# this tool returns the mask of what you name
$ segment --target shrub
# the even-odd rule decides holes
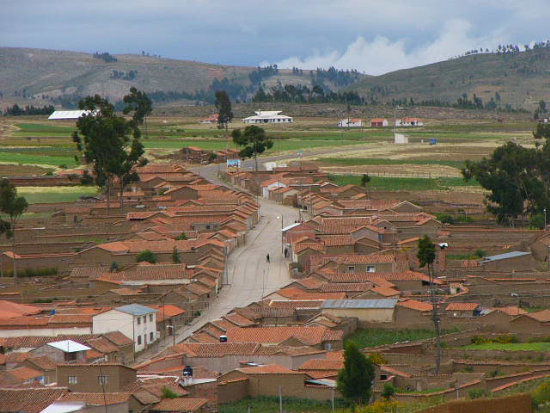
[[[537,405],[538,405],[549,402],[550,400],[550,382],[548,381],[544,381],[546,382],[541,383],[534,391],[532,395],[533,399],[533,402]]]
[[[157,263],[157,258],[155,254],[151,251],[149,250],[145,250],[141,252],[140,252],[136,258],[137,263],[138,262],[146,262],[153,263],[151,264]]]
[[[17,277],[31,277],[48,276],[57,275],[58,273],[57,268],[40,268],[38,269],[27,269],[17,272]],[[13,276],[13,271],[4,271],[4,276],[8,277],[9,276]]]
[[[382,396],[385,400],[389,400],[396,392],[395,388],[392,383],[385,383],[383,389],[381,393],[381,398]]]
[[[165,386],[162,389],[162,398],[169,399],[173,399],[178,397],[178,395],[170,389]]]
[[[182,233],[174,239],[179,240],[187,240],[188,238],[188,237],[185,232],[182,232]]]
[[[486,397],[490,394],[489,393],[486,389],[472,389],[468,391],[469,398],[471,399],[475,399],[479,398]]]
[[[473,372],[474,368],[473,370],[473,366],[469,365],[467,365],[466,367],[465,365],[464,371],[467,372]]]
[[[32,301],[34,303],[52,303],[53,301],[53,299],[43,298],[38,298]]]
[[[449,214],[448,214],[442,213],[444,214],[440,214],[436,215],[436,218],[441,222],[445,224],[454,224],[455,222],[455,221],[454,217]]]
[[[533,214],[535,215],[531,215],[529,222],[529,227],[533,229],[544,229],[544,227],[545,219],[544,214]]]
[[[110,268],[110,272],[117,272],[119,268],[118,263],[115,261],[114,260],[111,264]]]
[[[476,256],[479,258],[485,257],[488,254],[482,249],[477,249],[474,254]]]
[[[471,223],[474,221],[472,217],[465,215],[458,215],[460,216],[456,217],[456,222],[463,223]]]

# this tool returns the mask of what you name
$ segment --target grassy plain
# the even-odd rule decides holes
[[[52,186],[48,187],[18,187],[18,195],[24,196],[29,204],[40,203],[74,202],[75,201],[82,196],[94,196],[98,194],[98,190],[96,187],[88,186]]]

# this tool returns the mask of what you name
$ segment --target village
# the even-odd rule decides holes
[[[139,178],[119,196],[91,196],[72,202],[32,205],[33,212],[52,213],[48,218],[28,218],[17,225],[17,245],[6,239],[1,240],[0,325],[0,404],[14,411],[45,412],[71,411],[146,412],[221,412],[225,405],[269,396],[281,400],[308,399],[330,412],[343,399],[337,388],[337,376],[344,366],[343,348],[348,340],[355,340],[363,353],[375,360],[374,399],[381,399],[390,388],[392,400],[407,404],[508,395],[521,385],[550,377],[550,361],[547,355],[550,328],[549,233],[545,230],[505,227],[487,219],[449,223],[441,215],[483,215],[483,204],[438,200],[423,202],[369,189],[368,183],[339,185],[314,161],[260,159],[261,167],[256,171],[252,160],[240,160],[236,149],[210,151],[191,146],[180,149],[174,157],[136,168]],[[17,176],[10,180],[18,187],[73,184],[82,173],[75,169],[48,176]],[[419,240],[426,236],[434,242],[435,254],[430,273],[418,260]],[[265,116],[278,117],[280,112],[257,113],[248,123],[264,123]],[[530,397],[511,396],[502,403],[531,404]],[[337,127],[361,127],[358,119],[342,119]],[[374,118],[369,127],[388,127],[387,119]],[[422,121],[410,118],[406,126],[418,126]],[[286,115],[281,122],[293,122]]]

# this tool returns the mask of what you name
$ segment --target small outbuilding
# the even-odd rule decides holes
[[[370,126],[373,127],[387,127],[389,124],[387,119],[383,118],[373,118],[375,119],[371,119]]]
[[[362,127],[363,125],[362,119],[358,118],[346,118],[341,120],[340,120],[337,125],[340,128],[353,128]]]
[[[361,323],[391,323],[394,319],[394,312],[398,299],[344,299],[342,300],[325,300],[321,306],[322,314],[327,314],[342,318],[356,318]]]
[[[285,115],[281,115],[281,111],[255,111],[255,115],[248,117],[243,119],[243,122],[247,124],[256,124],[273,123],[277,124],[282,123],[289,123],[293,122],[293,118]]]

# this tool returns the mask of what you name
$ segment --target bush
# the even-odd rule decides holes
[[[465,215],[460,215],[456,218],[456,222],[461,223],[471,223],[473,222],[473,218],[469,216]]]
[[[455,222],[455,221],[454,217],[449,214],[448,214],[442,213],[444,214],[440,214],[436,215],[436,218],[441,222],[445,224],[454,224]]]
[[[486,256],[487,254],[484,250],[480,249],[477,249],[474,254],[476,256],[479,258],[482,258]]]
[[[516,335],[512,334],[504,334],[506,335],[501,335],[494,337],[488,337],[479,335],[475,335],[471,337],[472,344],[476,344],[495,343],[502,344],[515,343],[519,342]]]
[[[469,398],[472,399],[476,399],[489,396],[489,391],[485,389],[472,389],[468,391]]]
[[[185,232],[182,232],[182,233],[174,239],[178,240],[188,240],[188,237]]]
[[[157,258],[155,254],[151,251],[149,250],[145,250],[141,252],[140,252],[136,258],[137,263],[138,262],[146,262],[153,263],[151,264],[157,263]]]
[[[532,395],[533,399],[533,402],[537,405],[538,405],[549,402],[550,400],[550,381],[546,381],[542,383],[534,390],[534,391]]]
[[[57,268],[42,268],[38,269],[33,269],[17,270],[17,277],[31,277],[48,276],[57,275],[58,273]],[[13,277],[13,271],[4,271],[4,277]]]
[[[173,399],[178,397],[178,395],[170,389],[166,387],[163,387],[162,390],[162,398],[169,399]]]
[[[529,227],[533,229],[544,229],[545,219],[544,214],[533,214],[535,215],[531,215],[529,222]]]
[[[381,393],[381,398],[382,396],[385,400],[389,400],[396,392],[395,388],[392,383],[385,383],[383,389]]]

